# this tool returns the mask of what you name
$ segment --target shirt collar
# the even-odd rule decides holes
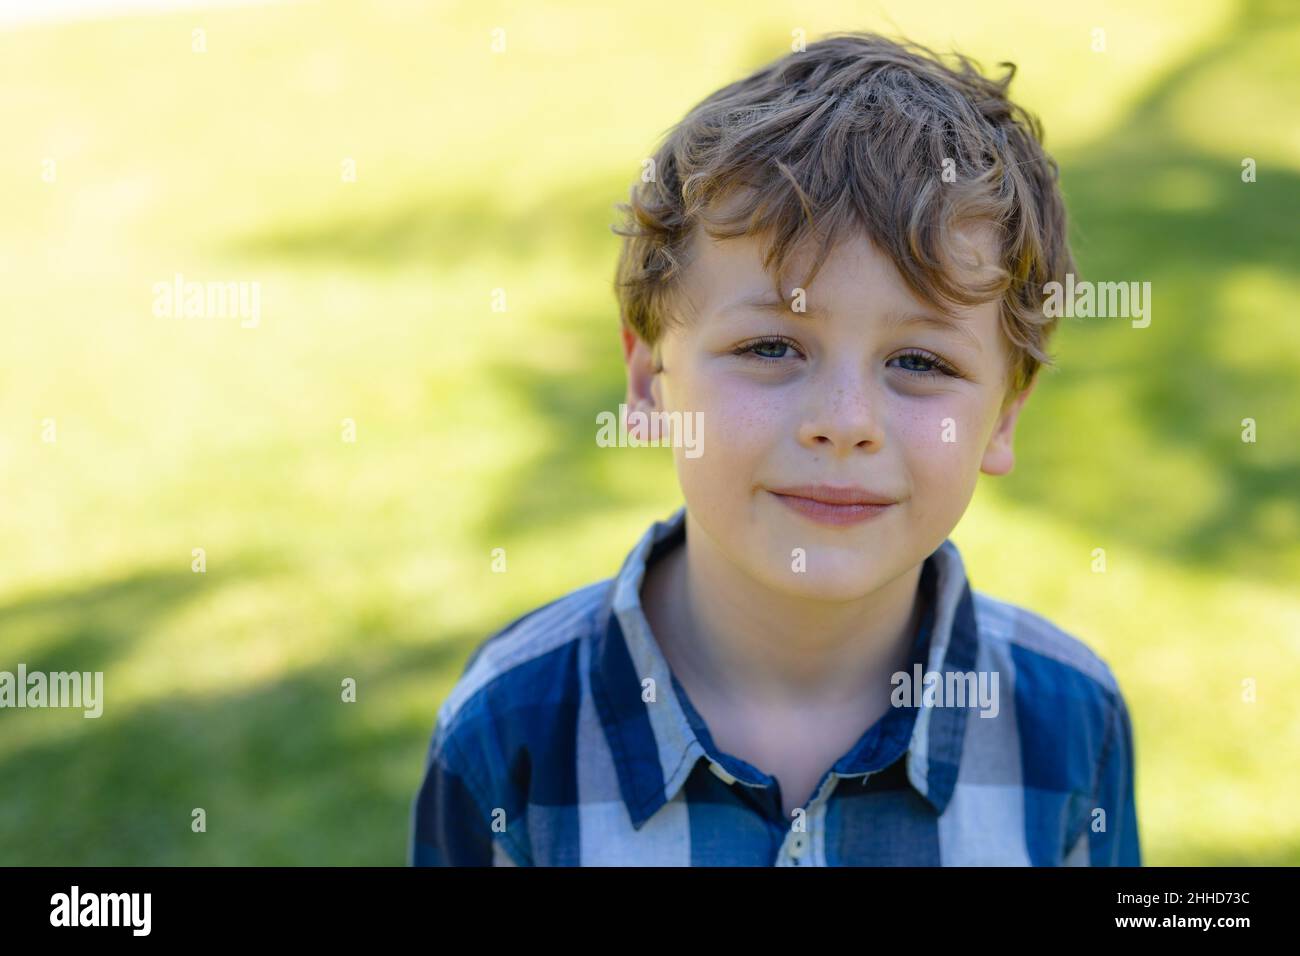
[[[705,725],[674,676],[650,630],[639,597],[646,568],[659,554],[685,540],[685,506],[668,518],[654,523],[626,558],[603,606],[591,662],[592,693],[617,770],[620,790],[635,829],[677,794],[701,757],[715,764],[719,775],[749,786],[763,786],[770,778],[746,762],[717,749]],[[967,707],[934,707],[923,703],[918,707],[894,707],[831,769],[841,777],[863,777],[890,765],[905,753],[907,781],[941,814],[953,793],[962,746]],[[913,644],[913,663],[924,661],[926,671],[974,670],[977,636],[971,592],[956,545],[949,538],[924,561],[921,585],[927,600],[925,618]]]

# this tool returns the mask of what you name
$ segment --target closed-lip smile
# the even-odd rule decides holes
[[[881,514],[898,501],[894,498],[853,485],[811,484],[767,489],[778,501],[800,514],[818,523],[835,526],[853,525],[866,521]]]

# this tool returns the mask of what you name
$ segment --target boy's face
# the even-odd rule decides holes
[[[796,312],[790,280],[782,286],[784,300],[769,307],[753,304],[773,297],[772,281],[761,265],[762,242],[754,237],[714,240],[698,228],[681,292],[682,312],[660,339],[660,373],[645,342],[625,333],[630,405],[649,411],[702,413],[703,446],[694,458],[674,445],[679,479],[691,518],[710,538],[709,547],[761,584],[784,593],[829,601],[848,601],[870,594],[919,564],[947,538],[971,500],[979,471],[1001,475],[1013,467],[1012,440],[1017,415],[1028,391],[1004,407],[1010,362],[994,301],[953,311],[951,322],[911,292],[888,258],[861,234],[835,248],[805,294],[806,312]],[[990,235],[975,230],[960,235],[988,262],[996,261]],[[806,251],[792,260],[788,275],[806,276]],[[890,503],[874,507],[860,503],[867,499]]]

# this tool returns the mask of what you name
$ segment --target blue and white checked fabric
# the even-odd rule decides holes
[[[1087,646],[1032,612],[971,591],[957,547],[949,539],[926,560],[920,580],[928,609],[913,646],[913,663],[937,672],[998,673],[998,710],[917,700],[914,706],[891,707],[825,774],[803,813],[785,820],[776,779],[715,746],[707,727],[670,670],[648,627],[638,594],[647,564],[685,540],[685,508],[650,527],[615,577],[593,584],[525,614],[479,645],[437,715],[421,786],[412,804],[409,857],[411,865],[667,865],[693,866],[996,865],[1141,865],[1134,795],[1134,748],[1128,708],[1109,666]],[[642,700],[645,677],[661,690],[652,702]]]

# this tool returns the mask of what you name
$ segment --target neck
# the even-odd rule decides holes
[[[861,700],[864,693],[887,698],[890,674],[905,668],[922,609],[917,598],[920,565],[855,601],[828,603],[778,592],[748,576],[731,562],[687,513],[686,545],[659,561],[656,607],[661,626],[651,623],[673,666],[710,687],[719,697],[771,706],[833,705]]]

